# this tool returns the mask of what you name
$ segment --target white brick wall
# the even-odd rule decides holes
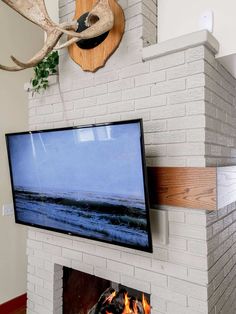
[[[236,161],[236,152],[235,148],[236,142],[236,110],[235,106],[236,86],[236,81],[215,59],[206,49],[204,57],[205,61],[205,84],[207,97],[206,98],[206,165],[211,166],[234,165]]]
[[[43,94],[33,98],[29,95],[29,119],[30,129],[39,129],[111,121],[141,117],[144,121],[146,155],[148,165],[163,166],[197,166],[233,164],[235,160],[236,133],[234,125],[235,119],[235,81],[214,58],[214,53],[202,44],[185,47],[145,62],[142,61],[143,42],[154,43],[155,33],[146,30],[150,26],[154,31],[155,1],[123,0],[119,2],[125,10],[126,22],[126,32],[118,49],[107,62],[106,66],[95,73],[84,72],[70,60],[66,51],[61,52],[59,85],[53,85]],[[216,212],[208,213],[204,211],[170,207],[161,208],[168,212],[169,234],[169,242],[165,245],[159,241],[156,224],[152,226],[154,245],[154,254],[146,253],[37,229],[29,228],[27,249],[28,261],[28,314],[61,313],[62,295],[62,265],[67,266],[139,289],[151,294],[152,314],[159,314],[221,314],[233,314],[236,308],[233,304],[236,299],[235,280],[236,221],[235,204]],[[60,0],[60,15],[62,20],[71,19],[74,7],[74,1]]]
[[[207,241],[208,245],[208,263],[209,271],[208,275],[209,281],[208,287],[209,307],[209,313],[233,314],[236,310],[236,303],[235,299],[236,293],[236,219],[236,204],[234,203],[216,212],[208,213],[207,218],[207,223],[208,237]]]
[[[236,114],[235,103],[236,89],[235,91],[236,81],[206,49],[204,56],[205,62],[205,84],[207,97],[205,106],[206,116],[206,166],[213,166],[234,165],[236,161],[236,152],[235,148],[236,142],[236,122],[235,118]],[[217,212],[207,214],[207,229],[208,263],[209,271],[208,276],[209,284],[208,282],[209,314],[234,314],[236,311],[236,234],[236,204],[234,203],[224,208],[222,208]]]
[[[187,304],[201,303],[206,302],[207,294],[207,275],[206,264],[207,251],[201,248],[207,242],[199,240],[206,231],[205,213],[187,209],[167,208],[171,225],[171,230],[185,230],[181,232],[170,232],[170,243],[166,245],[159,242],[157,235],[153,234],[154,242],[154,254],[144,253],[134,250],[114,246],[98,242],[36,229],[29,227],[28,237],[28,313],[57,313],[56,308],[60,308],[62,288],[61,280],[62,276],[62,265],[70,267],[132,287],[151,294],[151,302],[154,313],[172,313],[168,309],[176,305],[190,313],[191,309]],[[199,313],[207,313],[205,310]]]
[[[204,81],[204,73],[203,60],[195,60],[199,54],[199,50],[204,51],[204,47],[193,48],[161,57],[152,61],[142,62],[140,52],[139,59],[133,64],[132,54],[137,52],[129,51],[130,66],[126,64],[126,57],[127,45],[124,39],[120,47],[111,58],[106,66],[95,74],[83,72],[77,67],[75,73],[75,66],[71,60],[62,58],[60,76],[61,97],[56,86],[42,96],[31,99],[29,107],[30,111],[29,120],[31,129],[53,127],[129,119],[140,117],[144,119],[147,159],[148,165],[169,166],[205,166],[205,148],[203,144],[205,139],[205,134],[204,130],[206,122],[205,114],[205,89],[203,85]],[[181,72],[181,77],[172,79],[168,78],[168,74],[172,70],[178,69],[181,63],[184,68],[195,69],[191,63],[200,62],[200,66],[198,70],[202,74],[192,75],[192,70]],[[119,55],[121,61],[113,66],[113,58],[117,60]],[[195,59],[189,57],[193,53]],[[119,65],[124,62],[124,67]],[[72,90],[67,90],[70,85]],[[82,84],[86,80],[86,85]]]

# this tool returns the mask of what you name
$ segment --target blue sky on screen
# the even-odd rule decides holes
[[[143,182],[142,165],[140,143],[140,127],[139,123],[122,124],[69,130],[16,135],[10,136],[9,143],[13,173],[13,178],[15,186],[21,186],[35,188],[44,191],[51,189],[62,189],[66,191],[90,191],[106,193],[127,195],[139,197],[143,197]]]

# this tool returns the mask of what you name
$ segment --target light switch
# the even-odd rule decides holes
[[[212,33],[213,31],[213,18],[214,20],[213,11],[211,10],[207,10],[205,11],[201,14],[201,15],[199,19],[199,28],[200,30],[205,29]]]

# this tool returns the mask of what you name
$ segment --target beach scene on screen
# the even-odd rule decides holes
[[[129,123],[80,128],[12,135],[8,139],[14,196],[16,221],[41,227],[48,228],[85,237],[123,245],[131,246],[146,249],[149,245],[148,236],[147,213],[144,190],[143,171],[140,136],[141,132],[139,123]]]

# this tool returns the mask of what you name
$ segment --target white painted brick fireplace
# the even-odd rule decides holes
[[[143,118],[145,135],[146,158],[148,166],[199,166],[234,165],[236,156],[236,139],[235,80],[219,63],[215,58],[218,47],[217,40],[204,30],[162,43],[154,44],[155,39],[144,40],[148,33],[148,25],[153,22],[153,14],[147,22],[148,11],[156,4],[152,1],[123,0],[119,2],[125,11],[126,21],[126,30],[120,46],[108,61],[105,67],[94,73],[83,72],[68,56],[66,50],[61,54],[59,81],[54,84],[42,95],[33,97],[29,96],[29,129],[52,128],[137,118]],[[152,231],[154,250],[152,254],[34,228],[29,228],[27,244],[28,266],[28,314],[62,314],[62,267],[66,266],[116,282],[151,294],[152,314],[236,314],[236,206],[234,202],[226,207],[210,213],[203,209],[161,207],[151,210]],[[167,244],[162,241],[161,227],[158,223],[158,213],[162,209],[168,216],[169,237]],[[73,14],[74,1],[60,0],[60,20],[70,19]],[[154,45],[144,48],[149,41]]]

